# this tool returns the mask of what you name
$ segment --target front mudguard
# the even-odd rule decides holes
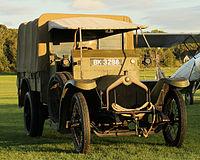
[[[59,127],[58,131],[63,133],[64,132],[66,131],[66,122],[70,120],[71,118],[71,99],[74,93],[79,92],[89,91],[95,89],[97,85],[96,86],[96,81],[92,80],[68,80],[65,85],[63,89],[60,101],[59,112]]]
[[[150,95],[151,100],[152,104],[161,104],[165,103],[163,101],[166,94],[171,88],[183,88],[188,87],[190,83],[189,82],[188,80],[184,79],[177,79],[167,78],[163,78],[159,80],[154,87],[151,92]]]

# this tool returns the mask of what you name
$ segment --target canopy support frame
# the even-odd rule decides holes
[[[80,43],[80,78],[83,79],[82,66],[82,30],[80,27],[79,29]]]

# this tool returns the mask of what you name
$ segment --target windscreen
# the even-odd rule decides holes
[[[118,35],[114,35],[107,37],[98,39],[87,41],[83,41],[82,43],[82,47],[83,49],[94,50],[121,50],[122,48],[122,34],[116,34]],[[78,41],[77,43],[71,42],[61,42],[57,44],[51,43],[50,42],[51,53],[56,54],[59,58],[63,57],[63,55],[70,55],[73,48],[73,47],[78,50],[80,49],[80,44]]]

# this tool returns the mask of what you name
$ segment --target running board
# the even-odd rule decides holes
[[[109,137],[124,136],[128,136],[135,135],[133,136],[138,135],[135,131],[128,131],[130,130],[124,131],[125,130],[121,131],[117,131],[106,133],[107,132],[102,133],[98,132],[94,130],[92,131],[99,137],[103,137],[101,138],[105,137]]]

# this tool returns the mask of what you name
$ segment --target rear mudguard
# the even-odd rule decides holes
[[[23,80],[18,79],[17,81],[18,85],[18,104],[19,108],[23,107],[24,103],[23,105],[24,101],[24,98],[27,91],[31,91],[31,86],[30,88],[29,80],[28,79],[24,77],[24,78],[21,79]]]

